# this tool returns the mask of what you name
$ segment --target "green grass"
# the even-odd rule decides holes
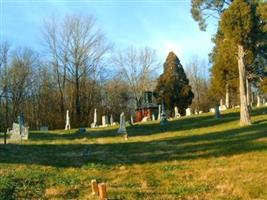
[[[66,131],[59,130],[46,132],[31,132],[30,140],[19,144],[0,145],[0,199],[95,199],[91,194],[90,181],[95,178],[100,182],[107,182],[109,199],[149,199],[153,200],[190,199],[267,199],[267,122],[266,107],[253,110],[252,126],[240,128],[238,124],[240,114],[236,111],[228,111],[223,114],[221,119],[216,119],[210,114],[204,114],[199,116],[185,117],[178,120],[169,121],[167,132],[162,132],[158,122],[150,122],[127,128],[130,140],[126,141],[120,136],[116,136],[117,127],[112,127],[100,129],[91,129],[85,133],[77,133],[76,130]]]

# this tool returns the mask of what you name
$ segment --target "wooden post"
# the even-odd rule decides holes
[[[94,179],[92,180],[91,180],[92,194],[94,195],[98,195],[99,192],[98,189],[97,181]]]
[[[109,198],[107,197],[106,184],[104,183],[100,183],[102,184],[98,184],[99,196],[100,200],[106,200]]]

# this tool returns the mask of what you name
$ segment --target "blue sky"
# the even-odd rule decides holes
[[[26,46],[38,51],[42,51],[41,35],[40,31],[44,19],[53,16],[57,16],[61,17],[67,14],[92,15],[97,19],[97,26],[101,28],[110,42],[114,44],[115,48],[122,49],[128,46],[144,47],[147,46],[156,49],[161,60],[164,60],[169,51],[175,51],[184,66],[194,56],[198,56],[198,58],[208,59],[208,54],[211,50],[213,45],[211,41],[211,37],[215,32],[216,28],[216,24],[211,24],[206,32],[200,31],[197,24],[192,18],[190,12],[190,0],[165,0],[160,1],[154,0],[136,0],[132,1],[115,0],[83,1],[43,0],[0,0],[2,3],[1,15],[2,21],[1,32],[1,38],[6,39],[14,46]]]

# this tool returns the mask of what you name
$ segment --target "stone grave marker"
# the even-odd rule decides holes
[[[65,130],[70,130],[71,128],[70,123],[69,110],[67,110],[66,113],[66,119]]]
[[[123,111],[120,115],[120,126],[117,132],[119,134],[124,135],[126,141],[128,138],[128,133],[127,135],[126,125],[124,112]]]

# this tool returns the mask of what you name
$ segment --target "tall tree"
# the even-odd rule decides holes
[[[67,90],[72,93],[71,98],[74,109],[73,112],[75,117],[75,121],[79,124],[83,116],[82,111],[81,99],[83,94],[81,88],[84,83],[82,82],[94,78],[94,75],[101,64],[105,55],[110,47],[101,31],[96,27],[94,18],[90,17],[66,16],[59,25],[53,20],[45,24],[43,31],[45,40],[51,56],[50,60],[52,65],[55,68],[58,86],[61,98],[61,106],[64,110],[64,104],[66,88],[66,80],[71,87]]]
[[[249,102],[249,91],[250,87],[248,72],[256,59],[260,55],[265,55],[266,49],[266,36],[264,32],[266,27],[266,22],[264,18],[262,18],[263,12],[260,13],[258,10],[262,10],[262,7],[266,7],[266,3],[258,1],[238,0],[218,0],[214,1],[202,0],[192,0],[192,15],[195,20],[198,21],[201,29],[205,29],[205,16],[211,16],[215,9],[216,13],[222,16],[220,23],[220,27],[226,39],[230,40],[236,45],[238,57],[239,80],[240,102],[241,106],[240,113],[240,125],[250,125]]]
[[[221,99],[225,99],[225,104],[228,109],[231,103],[230,100],[230,94],[234,100],[233,94],[238,94],[238,75],[237,60],[235,55],[236,53],[236,45],[232,42],[224,38],[220,30],[216,35],[214,40],[215,46],[211,54],[210,59],[212,63],[211,74],[211,89],[213,94],[218,101]]]
[[[161,74],[157,81],[157,85],[155,91],[155,92],[157,96],[158,103],[159,103],[163,102],[168,110],[172,113],[173,113],[174,107],[177,106],[179,110],[179,111],[183,116],[185,113],[185,109],[190,105],[191,105],[194,95],[189,84],[189,80],[187,78],[182,65],[181,65],[180,61],[176,55],[172,52],[171,51],[168,55],[163,67],[164,67],[164,69],[163,74]]]
[[[258,28],[259,30],[255,9],[252,4],[248,4],[246,0],[235,0],[225,12],[223,13],[220,24],[222,29],[222,31],[227,39],[234,42],[237,47],[237,54],[239,77],[239,81],[240,103],[240,125],[242,126],[251,124],[250,119],[249,107],[249,103],[247,97],[248,90],[247,75],[247,71],[245,57],[246,54],[250,48],[252,41],[255,46],[256,44],[256,34],[258,34]]]

